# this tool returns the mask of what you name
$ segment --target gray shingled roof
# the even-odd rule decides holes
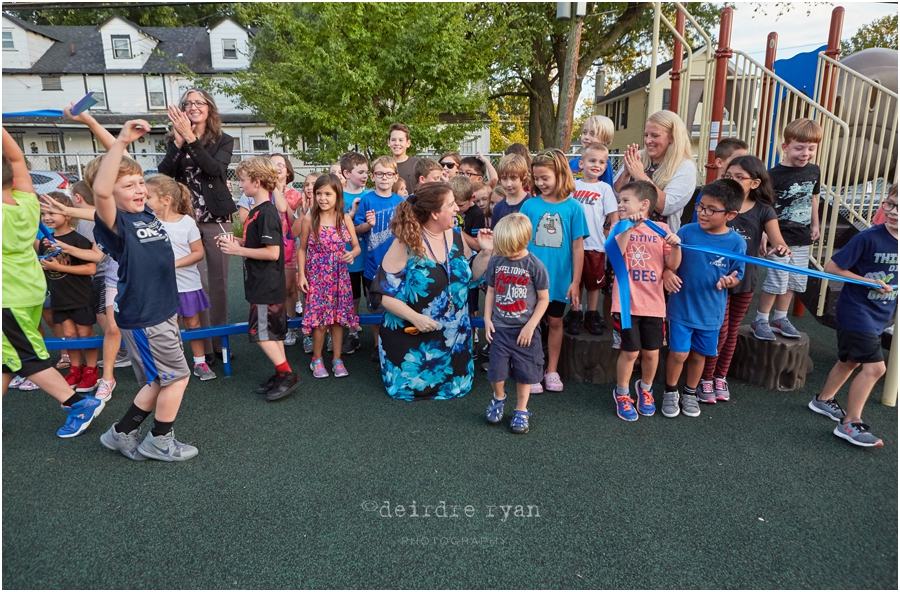
[[[621,85],[602,97],[601,104],[628,94],[636,90],[647,86],[650,82],[650,69],[649,68],[628,79]],[[657,65],[657,78],[662,75],[671,70],[674,60],[669,60]]]
[[[24,29],[49,38],[58,41],[57,37],[45,31],[45,27],[38,26],[19,19],[8,13],[3,12],[3,16],[5,17],[19,26]]]

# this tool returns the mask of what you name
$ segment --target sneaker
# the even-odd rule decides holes
[[[628,421],[636,421],[638,418],[638,414],[634,407],[634,400],[628,395],[617,395],[615,388],[613,393],[616,404],[616,411],[619,418]]]
[[[656,408],[652,389],[648,391],[641,388],[641,381],[640,379],[636,381],[634,386],[638,402],[637,408],[640,415],[647,416],[651,416],[655,414]]]
[[[8,389],[17,389],[24,383],[26,379],[20,376],[16,375],[9,384]]]
[[[489,423],[494,424],[500,423],[502,421],[504,409],[504,404],[507,398],[499,399],[493,397],[486,411],[486,418]]]
[[[83,400],[69,407],[61,406],[63,410],[67,412],[68,418],[66,422],[57,432],[57,436],[61,438],[68,438],[77,436],[84,432],[91,423],[100,413],[106,404],[93,396],[86,396]]]
[[[305,354],[311,354],[313,350],[313,341],[311,336],[305,336],[303,339],[303,346]]]
[[[115,368],[119,368],[130,367],[132,364],[127,352],[124,348],[121,348],[117,354],[114,366]]]
[[[116,380],[107,381],[103,379],[99,379],[97,383],[97,389],[94,396],[98,399],[105,402],[111,400],[111,395],[116,386]]]
[[[65,378],[66,382],[70,387],[74,389],[78,386],[81,381],[83,371],[83,367],[72,366],[67,374]]]
[[[566,333],[572,335],[580,335],[583,320],[583,316],[580,310],[570,310],[565,319],[564,318],[565,330]]]
[[[175,439],[173,430],[170,430],[166,435],[158,436],[154,436],[149,432],[137,448],[138,452],[149,458],[162,461],[181,461],[188,460],[197,456],[199,452],[197,448],[188,444],[184,444]]]
[[[833,431],[834,435],[844,439],[855,445],[863,447],[878,447],[883,446],[882,440],[876,437],[871,433],[868,425],[863,423],[859,419],[844,424],[839,424]]]
[[[535,383],[530,386],[530,394],[540,394],[544,392],[543,386],[539,383]]]
[[[716,399],[713,381],[705,380],[701,380],[697,394],[700,402],[708,404],[716,404]]]
[[[215,373],[210,369],[206,363],[201,363],[199,364],[195,364],[193,368],[193,374],[198,377],[199,377],[201,381],[206,381],[215,379],[217,377]]]
[[[559,392],[563,390],[563,384],[558,373],[553,372],[551,373],[546,373],[544,376],[544,381],[546,388],[546,390],[554,392]]]
[[[818,395],[815,395],[808,405],[809,408],[815,412],[826,416],[835,421],[841,422],[846,416],[845,412],[836,400],[832,398],[825,401],[821,401],[817,399]]]
[[[286,334],[284,341],[284,346],[294,346],[297,342],[297,336],[296,331],[288,330]]]
[[[18,387],[18,391],[26,391],[24,392],[38,390],[41,388],[40,387],[28,379],[24,379]]]
[[[730,392],[728,386],[727,380],[724,378],[714,378],[714,391],[716,396],[716,400],[725,402],[730,401]]]
[[[360,340],[358,334],[350,332],[347,340],[342,344],[341,353],[344,354],[352,354],[356,352],[361,346]]]
[[[787,338],[799,338],[801,334],[792,324],[787,317],[785,317],[771,321],[770,326],[772,331],[778,333]]]
[[[671,418],[677,417],[680,413],[679,401],[680,395],[677,390],[672,392],[664,392],[662,407],[662,413],[664,417]]]
[[[700,417],[700,409],[697,395],[692,395],[687,393],[681,394],[681,409],[684,414],[689,417]]]
[[[598,311],[586,311],[584,318],[584,325],[590,334],[599,336],[602,335],[605,328],[605,323]]]
[[[371,352],[370,359],[371,361],[376,363],[380,363],[380,356],[379,351],[377,345],[376,345],[375,349]]]
[[[216,366],[217,362],[217,359],[215,354],[214,353],[210,353],[205,355],[206,362],[208,367],[212,368]]]
[[[279,376],[277,372],[271,376],[261,383],[259,385],[254,391],[258,394],[266,394],[274,387],[278,380]]]
[[[276,401],[288,395],[300,385],[300,378],[294,371],[280,376],[272,389],[267,393],[266,397],[267,401]]]
[[[757,340],[774,341],[776,338],[770,327],[769,322],[765,320],[761,320],[759,321],[752,321],[750,325],[752,334]]]
[[[333,344],[332,339],[330,335],[328,335],[326,346],[326,352],[333,352]]]
[[[303,307],[302,302],[298,301],[295,306],[295,311],[298,316],[302,316],[303,312]]]
[[[481,355],[486,358],[490,358],[490,343],[486,343],[482,348],[481,351]]]
[[[102,445],[111,450],[117,450],[130,459],[136,461],[140,461],[147,460],[147,457],[138,450],[141,440],[142,435],[138,428],[127,434],[122,434],[115,431],[116,422],[108,431],[101,435],[100,441]]]
[[[529,430],[529,418],[532,413],[525,411],[515,410],[510,423],[510,429],[517,434],[526,434]]]
[[[336,378],[349,376],[349,374],[342,360],[338,359],[332,361],[332,372]]]
[[[473,342],[474,344],[478,344],[479,342],[479,338],[477,329],[473,329],[472,333],[473,335]]]
[[[481,365],[481,369],[486,372],[488,371],[489,367],[489,362],[483,362]]]
[[[310,370],[312,371],[315,378],[326,378],[330,375],[324,366],[323,358],[313,358],[310,364]]]
[[[98,378],[97,367],[84,366],[82,372],[82,377],[76,388],[76,392],[83,393],[87,393],[92,391],[97,387]]]

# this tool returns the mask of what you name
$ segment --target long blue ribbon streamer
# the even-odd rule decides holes
[[[60,110],[37,110],[33,111],[4,113],[2,115],[3,118],[21,117],[62,117],[64,113]]]

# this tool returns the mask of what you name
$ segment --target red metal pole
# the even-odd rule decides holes
[[[680,80],[683,63],[683,46],[680,40],[676,38],[674,42],[673,57],[673,66],[670,72],[671,87],[670,94],[670,103],[669,110],[677,114],[679,106]],[[685,18],[684,13],[678,10],[676,16],[676,29],[679,35],[684,36],[685,24]]]
[[[714,181],[717,175],[717,170],[715,164],[715,148],[721,136],[721,129],[724,110],[725,96],[728,72],[728,63],[732,55],[730,45],[733,15],[733,9],[726,7],[722,12],[720,24],[718,47],[715,52],[716,60],[715,82],[711,122],[710,144],[708,154],[706,183]]]
[[[839,6],[834,8],[831,21],[827,48],[824,54],[828,57],[837,60],[841,53],[840,44],[840,40],[842,32],[842,26],[845,12],[843,7]],[[822,105],[829,111],[833,109],[835,89],[836,70],[826,63],[824,67],[823,76],[823,86],[820,98],[826,102]]]
[[[774,81],[770,79],[768,75],[764,74],[762,86],[760,117],[759,121],[764,123],[764,134],[757,139],[756,154],[758,158],[766,162],[766,148],[769,144],[769,137],[771,121],[773,114],[773,101]],[[767,38],[765,64],[765,68],[770,71],[774,72],[774,65],[777,48],[778,36],[776,32],[770,32]]]

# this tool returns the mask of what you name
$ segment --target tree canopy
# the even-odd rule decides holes
[[[868,48],[878,48],[898,49],[898,16],[894,14],[879,18],[859,28],[849,41],[841,42],[842,55],[846,56]]]
[[[92,3],[77,7],[53,6],[37,9],[16,9],[14,5],[4,6],[4,10],[25,21],[40,25],[65,26],[83,26],[96,25],[114,16],[119,16],[144,27],[152,27],[207,26],[226,16],[234,16],[238,5],[233,3],[162,4],[129,6],[118,3]]]

